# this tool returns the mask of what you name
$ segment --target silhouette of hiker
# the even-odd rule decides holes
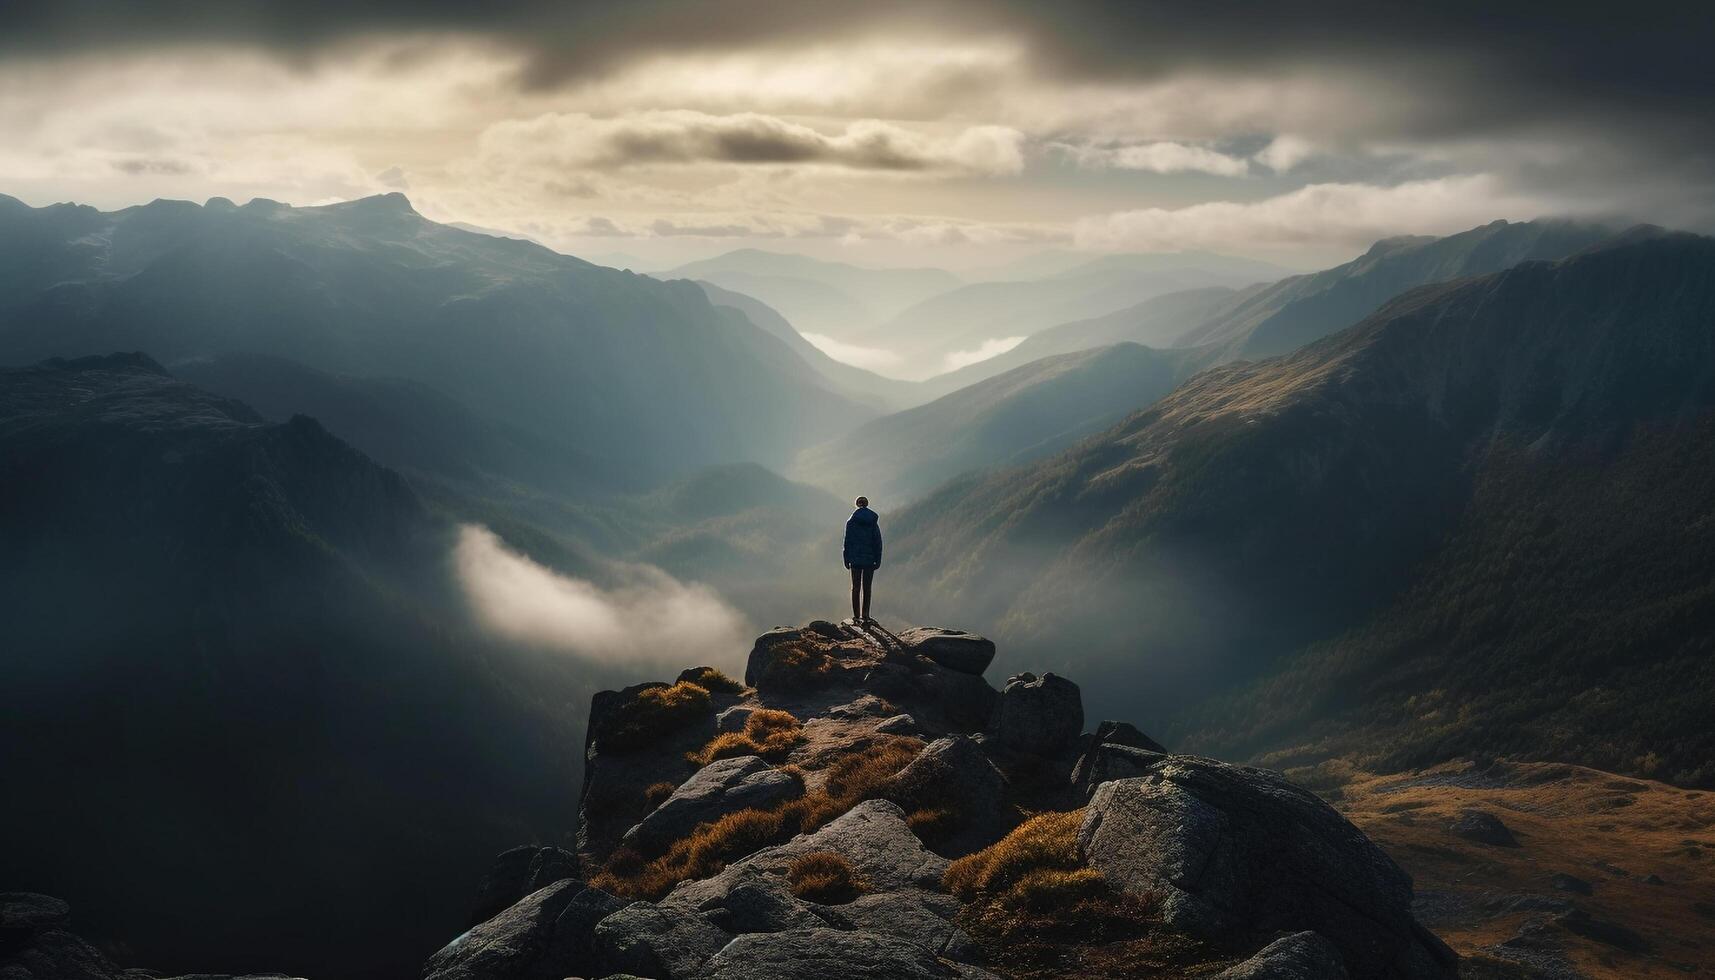
[[[853,621],[859,623],[874,622],[869,617],[872,581],[875,570],[880,567],[882,554],[882,538],[876,513],[869,509],[867,497],[859,496],[855,502],[856,509],[846,523],[843,556],[844,564],[851,571]]]

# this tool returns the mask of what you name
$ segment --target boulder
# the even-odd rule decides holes
[[[725,709],[716,715],[716,730],[720,733],[738,732],[743,730],[749,718],[757,709],[751,706],[739,705]]]
[[[1593,894],[1593,885],[1588,881],[1567,873],[1555,873],[1550,880],[1551,886],[1558,891],[1563,891],[1586,896]]]
[[[1347,974],[1338,949],[1325,938],[1312,931],[1302,931],[1276,940],[1248,959],[1218,974],[1216,980],[1344,980]]]
[[[1114,780],[1132,778],[1145,774],[1166,757],[1163,753],[1121,744],[1099,743],[1092,746],[1073,768],[1071,783],[1083,799],[1088,799],[1101,784]]]
[[[930,627],[918,627],[903,631],[898,636],[899,643],[906,651],[923,656],[941,665],[963,673],[981,676],[995,657],[995,644],[984,637],[962,631]]]
[[[1500,819],[1489,813],[1477,810],[1465,810],[1455,822],[1449,826],[1449,832],[1461,838],[1492,846],[1516,848],[1520,845],[1510,830]]]
[[[846,720],[862,718],[885,718],[893,715],[898,711],[889,701],[873,694],[864,694],[850,702],[827,709],[825,713],[828,717]]]
[[[912,736],[921,734],[922,730],[914,718],[909,714],[897,714],[885,719],[876,726],[877,733]]]
[[[1366,836],[1315,795],[1288,782],[1277,773],[1186,756],[1166,756],[1144,776],[1101,783],[1090,800],[1077,841],[1081,856],[1113,885],[1133,894],[1155,896],[1163,922],[1176,930],[1211,939],[1229,940],[1284,931],[1313,930],[1335,944],[1352,975],[1395,980],[1454,977],[1457,957],[1413,920],[1411,879]]]
[[[622,844],[647,853],[659,852],[690,833],[698,825],[744,809],[766,809],[801,795],[803,788],[800,781],[756,756],[744,756],[718,760],[700,769],[682,784],[664,801],[623,835]]]
[[[70,918],[70,905],[63,900],[45,895],[27,892],[0,893],[0,931],[10,934],[20,932],[29,933],[68,926]]]
[[[424,967],[425,980],[490,980],[503,977],[512,980],[555,980],[582,973],[597,973],[598,957],[592,940],[596,925],[632,904],[575,880],[562,880],[531,894],[487,921],[475,927],[433,955]]]
[[[934,842],[943,854],[966,854],[999,840],[1017,821],[1008,818],[1013,808],[1007,803],[1008,785],[1005,777],[970,736],[954,735],[933,741],[895,777],[896,793],[913,809],[943,810],[953,815],[951,838]]]
[[[988,732],[997,742],[1015,751],[1036,754],[1051,754],[1072,744],[1083,730],[1083,713],[1079,688],[1075,683],[1051,673],[1039,677],[1027,672],[1010,677],[1000,694],[989,723]]]
[[[843,856],[877,893],[907,889],[937,890],[949,862],[928,850],[906,824],[904,812],[896,805],[883,799],[863,802],[815,832],[763,850],[733,863],[712,878],[680,883],[661,904],[696,908],[712,897],[721,896],[752,876],[762,874],[783,878],[791,861],[807,853],[830,851]]]
[[[756,873],[733,886],[725,894],[709,897],[697,908],[709,921],[728,933],[741,934],[760,932],[776,932],[797,928],[820,928],[828,923],[811,910],[810,904],[794,897],[782,879]]]
[[[70,906],[58,898],[30,892],[0,893],[0,978],[7,980],[112,980],[121,972],[101,951],[69,930]]]
[[[803,631],[814,634],[828,640],[839,640],[845,635],[840,626],[832,622],[824,620],[814,620],[803,626]]]
[[[865,932],[853,932],[822,928],[740,936],[714,956],[705,969],[711,980],[880,980],[942,980],[963,975],[927,948],[900,938]]]
[[[821,909],[820,914],[832,924],[840,928],[902,938],[927,948],[945,958],[957,961],[972,961],[978,957],[978,949],[965,932],[954,924],[953,920],[961,905],[951,896],[914,889],[900,891],[865,895],[845,905]]]
[[[756,638],[748,658],[744,679],[746,686],[755,687],[762,672],[771,658],[771,651],[777,647],[802,640],[803,632],[796,628],[783,626],[774,628]]]
[[[608,972],[629,973],[661,980],[688,980],[708,975],[702,965],[731,940],[730,934],[715,925],[699,912],[680,903],[653,904],[638,902],[620,910],[604,919],[596,926],[592,941],[598,963]],[[606,972],[590,971],[593,976],[606,976]]]
[[[895,703],[909,700],[921,696],[922,689],[917,678],[908,667],[895,663],[883,662],[874,665],[863,676],[861,684],[864,689]]]
[[[948,729],[969,732],[979,732],[992,721],[1000,694],[982,677],[938,667],[913,677],[917,697],[922,699],[926,706],[933,706],[944,720]]]
[[[480,885],[469,924],[475,925],[485,921],[532,893],[558,881],[576,877],[578,873],[578,858],[570,851],[550,845],[526,845],[510,849],[498,856]]]

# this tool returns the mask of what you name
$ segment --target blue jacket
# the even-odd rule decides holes
[[[843,559],[847,568],[877,568],[881,566],[882,550],[882,538],[876,513],[865,506],[856,510],[846,524],[844,542]]]

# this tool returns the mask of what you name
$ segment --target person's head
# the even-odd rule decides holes
[[[855,501],[855,506],[858,508],[865,508],[869,506],[869,499],[865,496],[858,496]]]

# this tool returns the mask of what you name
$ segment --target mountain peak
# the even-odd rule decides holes
[[[997,689],[983,678],[996,646],[974,633],[929,627],[899,630],[850,621],[775,628],[755,640],[742,683],[714,667],[689,667],[672,683],[647,683],[595,695],[591,707],[576,852],[534,845],[502,853],[479,893],[478,924],[434,955],[424,969],[426,980],[519,975],[524,960],[550,940],[570,952],[551,972],[594,976],[623,972],[701,980],[737,976],[975,976],[1007,946],[1004,931],[983,928],[983,921],[1027,921],[1052,962],[1089,951],[1071,924],[1097,914],[1112,932],[1137,937],[1157,929],[1228,943],[1257,976],[1281,954],[1249,931],[1254,921],[1303,932],[1324,969],[1317,974],[1443,980],[1455,973],[1454,956],[1412,919],[1410,878],[1333,808],[1276,774],[1170,752],[1129,723],[1108,721],[1087,732],[1079,685],[1054,674],[1015,673]],[[1177,871],[1186,862],[1224,869],[1181,891]],[[1074,903],[1057,901],[1067,876],[1102,882]]]
[[[405,194],[396,191],[361,198],[326,206],[331,210],[337,210],[363,214],[409,216],[420,217]]]

